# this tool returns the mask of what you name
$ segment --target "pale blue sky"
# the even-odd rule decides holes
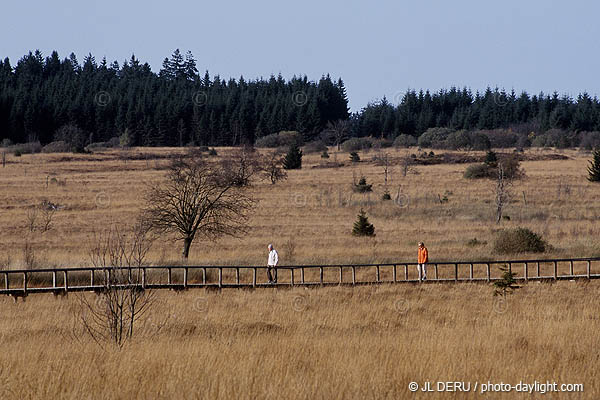
[[[10,57],[13,64],[29,50],[40,49],[46,56],[55,48],[63,59],[73,50],[81,61],[89,51],[99,60],[105,55],[109,61],[128,59],[133,53],[157,72],[163,59],[176,48],[193,51],[201,71],[208,69],[213,76],[253,78],[281,73],[284,77],[305,74],[313,81],[325,73],[344,78],[353,110],[357,110],[368,102],[386,96],[394,103],[407,88],[436,90],[454,85],[480,91],[489,85],[533,93],[555,91],[572,96],[585,90],[592,95],[600,95],[600,30],[599,26],[600,6],[597,2],[576,0],[559,2],[547,0],[397,1],[314,0],[294,1],[275,0],[194,2],[178,0],[165,1],[111,0],[88,2],[80,0],[44,1],[3,3],[0,18],[0,57]]]

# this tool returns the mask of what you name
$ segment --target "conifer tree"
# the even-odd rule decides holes
[[[283,164],[285,169],[300,169],[302,165],[302,152],[299,147],[297,143],[293,143],[290,147],[284,159]]]
[[[592,182],[600,182],[600,148],[598,148],[593,151],[593,160],[589,160],[588,173],[588,180]]]
[[[365,212],[362,207],[353,226],[352,233],[355,236],[375,236],[375,229],[373,225],[369,222]]]

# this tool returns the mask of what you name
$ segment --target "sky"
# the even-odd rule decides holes
[[[583,91],[600,97],[600,26],[597,22],[600,11],[600,2],[573,0],[560,2],[549,0],[402,1],[308,0],[201,1],[107,0],[100,1],[54,0],[54,1],[4,2],[0,19],[0,58],[10,57],[12,65],[29,51],[39,49],[46,56],[56,49],[62,59],[74,51],[80,61],[90,52],[100,61],[104,55],[109,62],[129,59],[132,54],[158,72],[164,59],[178,47],[184,54],[188,49],[194,54],[200,71],[209,70],[211,75],[251,79],[281,74],[286,78],[306,74],[310,80],[317,80],[324,74],[344,79],[353,112],[384,96],[396,104],[408,89],[427,89],[434,91],[455,86],[482,91],[488,86],[536,94],[542,91],[575,96]]]

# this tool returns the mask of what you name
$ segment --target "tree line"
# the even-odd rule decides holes
[[[184,54],[176,49],[171,56],[165,59],[159,72],[153,72],[148,63],[142,63],[134,56],[120,64],[115,61],[109,64],[105,57],[99,62],[89,53],[80,63],[74,53],[62,60],[56,51],[45,58],[40,51],[30,52],[12,65],[8,57],[0,62],[0,138],[16,143],[39,141],[43,144],[65,139],[87,144],[107,141],[120,136],[126,144],[137,146],[231,145],[254,144],[257,139],[282,131],[298,131],[306,142],[318,139],[332,122],[348,121],[346,136],[394,139],[402,135],[418,138],[430,128],[446,128],[453,131],[502,130],[515,132],[530,138],[550,132],[548,142],[575,143],[567,137],[572,134],[600,131],[600,101],[584,92],[574,99],[557,93],[532,95],[488,88],[482,93],[454,87],[436,92],[409,90],[392,103],[386,98],[368,104],[358,112],[350,113],[345,85],[342,80],[324,76],[317,81],[310,81],[306,76],[284,79],[281,75],[252,80],[223,78],[199,73],[196,60],[191,52]]]
[[[108,63],[105,58],[98,63],[93,55],[88,54],[80,65],[75,54],[61,60],[56,50],[45,59],[40,51],[30,52],[12,66],[8,57],[0,63],[0,137],[16,143],[39,141],[43,144],[64,139],[64,133],[83,136],[86,143],[109,141],[113,137],[126,136],[128,144],[139,146],[222,145],[252,144],[258,138],[273,132],[291,130],[302,132],[306,140],[316,137],[330,120],[349,119],[347,92],[343,82],[324,75],[316,83],[305,76],[286,80],[280,75],[248,81],[244,78],[224,80],[218,75],[211,77],[207,71],[202,75],[198,72],[197,63],[191,51],[184,55],[177,49],[170,57],[165,59],[159,72],[155,74],[147,63],[141,63],[133,54],[129,61]]]

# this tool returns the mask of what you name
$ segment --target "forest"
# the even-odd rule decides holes
[[[89,53],[80,63],[73,52],[63,60],[55,50],[47,57],[37,50],[27,54],[12,65],[8,57],[0,62],[0,139],[7,143],[39,142],[43,145],[58,140],[88,144],[109,141],[116,137],[126,138],[127,145],[140,146],[232,145],[253,144],[262,137],[282,131],[298,131],[306,142],[318,139],[330,122],[348,120],[348,137],[373,137],[392,140],[400,136],[417,138],[431,128],[446,128],[447,132],[502,131],[515,137],[514,144],[521,146],[536,144],[567,147],[580,145],[585,138],[600,136],[600,101],[584,92],[575,98],[556,93],[531,95],[527,93],[488,88],[482,93],[455,87],[435,92],[408,90],[395,98],[396,105],[385,98],[366,105],[359,111],[351,113],[343,79],[333,79],[328,74],[313,82],[306,75],[285,80],[281,75],[248,80],[243,77],[226,79],[199,72],[197,62],[190,51],[183,55],[178,49],[165,59],[158,73],[132,55],[128,61],[108,63],[105,57],[99,62]]]

